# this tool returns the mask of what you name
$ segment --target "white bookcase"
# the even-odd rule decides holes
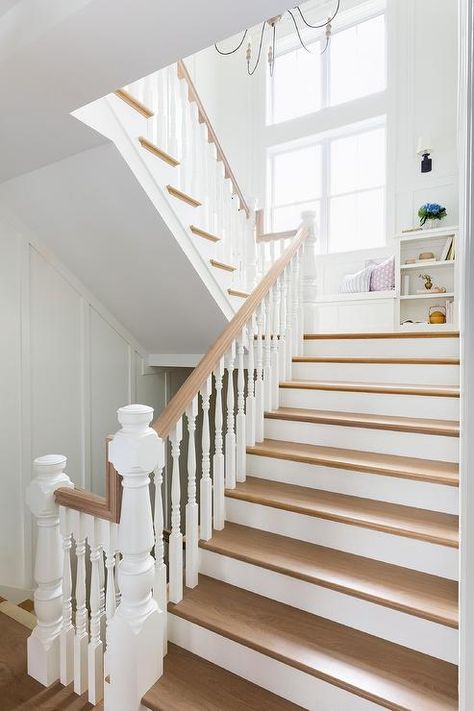
[[[396,264],[396,293],[397,299],[396,316],[398,328],[403,329],[421,330],[425,329],[434,330],[456,328],[458,323],[457,308],[457,275],[456,248],[458,228],[451,226],[413,231],[397,235],[398,245]],[[452,320],[440,325],[430,324],[428,318],[430,306],[440,305],[446,307],[449,302],[453,305],[446,310],[452,312]],[[419,274],[430,274],[434,285],[446,288],[446,293],[425,292],[423,281],[419,278]],[[455,259],[442,259],[444,249],[449,239],[453,240]],[[435,261],[417,260],[421,252],[433,252]],[[417,258],[414,264],[405,262]]]

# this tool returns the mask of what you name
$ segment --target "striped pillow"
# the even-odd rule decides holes
[[[352,293],[369,292],[370,287],[371,274],[375,266],[371,265],[356,273],[343,276],[341,287],[341,293]]]

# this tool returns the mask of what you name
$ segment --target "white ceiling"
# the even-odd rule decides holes
[[[170,0],[67,0],[0,0],[0,182],[98,145],[105,140],[68,115],[75,109],[161,67],[201,49],[265,18],[282,11],[288,5],[288,0],[218,0]]]

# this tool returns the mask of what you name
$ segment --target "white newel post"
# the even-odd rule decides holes
[[[60,486],[73,488],[73,484],[65,473],[67,458],[61,455],[48,455],[35,459],[34,466],[35,477],[28,487],[26,495],[27,503],[37,522],[37,540],[34,569],[34,579],[37,586],[34,593],[34,606],[37,619],[37,624],[27,641],[28,674],[47,687],[60,677],[59,652],[59,642],[63,619],[62,578],[63,574],[63,550],[60,529],[59,506],[55,500],[54,493]]]
[[[153,408],[141,405],[131,405],[118,409],[118,418],[123,429],[116,433],[109,447],[109,460],[122,477],[123,493],[121,515],[118,533],[118,549],[122,556],[118,568],[118,579],[121,596],[120,603],[110,624],[110,644],[108,652],[108,666],[110,673],[110,687],[106,690],[105,707],[107,711],[139,711],[142,697],[162,674],[163,645],[162,640],[164,611],[159,611],[157,603],[152,594],[155,565],[150,552],[154,544],[154,533],[149,488],[151,472],[164,466],[164,444],[155,431],[149,427],[153,414]]]
[[[300,273],[303,280],[303,305],[304,333],[312,333],[317,332],[318,328],[317,309],[316,301],[317,297],[317,267],[316,244],[317,240],[315,215],[315,211],[304,211],[301,216],[303,224],[307,226],[309,233],[304,245],[302,276]]]

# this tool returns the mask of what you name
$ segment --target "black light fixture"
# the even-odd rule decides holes
[[[417,151],[417,155],[421,156],[421,173],[426,173],[432,171],[432,160],[430,156],[432,151],[431,144],[431,140],[426,137],[420,137],[418,141]]]
[[[246,55],[247,72],[250,77],[254,74],[259,65],[265,38],[265,33],[267,26],[271,28],[271,42],[268,49],[267,58],[270,74],[272,77],[274,68],[277,33],[277,25],[284,16],[285,12],[262,22],[261,27],[257,55],[254,65],[251,69],[252,55],[252,51],[251,42],[247,44]],[[299,6],[293,8],[286,11],[291,18],[299,41],[301,45],[307,52],[311,53],[311,51],[306,45],[301,35],[301,29],[296,19],[295,12],[306,28],[319,29],[325,28],[325,44],[321,54],[327,50],[330,41],[332,29],[332,22],[338,13],[340,8],[341,0],[337,0],[335,11],[326,21],[321,24],[312,25],[308,22]],[[227,56],[235,53],[242,47],[249,30],[246,29],[236,47],[228,51],[222,50],[215,44],[215,48],[218,53],[223,56]]]

